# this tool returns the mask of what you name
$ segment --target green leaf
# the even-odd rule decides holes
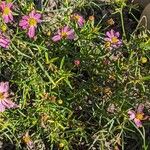
[[[61,70],[64,64],[65,58],[65,56],[64,56],[61,61],[60,67],[60,71]]]

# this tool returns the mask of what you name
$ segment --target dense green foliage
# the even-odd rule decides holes
[[[13,13],[15,22],[5,25],[7,29],[4,33],[10,37],[11,43],[8,49],[0,48],[0,81],[9,81],[10,86],[10,90],[13,94],[12,101],[21,106],[16,109],[8,109],[0,114],[0,139],[5,142],[12,142],[16,147],[16,149],[26,149],[29,141],[32,141],[36,150],[60,149],[69,150],[99,150],[116,150],[120,149],[124,150],[149,149],[149,118],[142,122],[143,126],[139,129],[132,120],[129,120],[128,109],[134,109],[141,103],[145,105],[144,112],[147,116],[150,109],[150,82],[150,67],[149,63],[150,57],[150,39],[144,30],[139,34],[135,29],[136,26],[130,27],[126,17],[130,16],[135,25],[137,24],[134,14],[137,8],[131,4],[127,5],[125,2],[109,3],[95,2],[91,0],[61,0],[56,4],[50,4],[49,1],[45,1],[41,10],[34,5],[32,1],[15,0]],[[26,31],[21,29],[18,25],[19,21],[23,15],[27,14],[34,8],[42,14],[42,22],[38,24],[35,38],[30,38],[26,35]],[[120,31],[122,42],[122,46],[112,50],[107,49],[105,43],[106,32],[113,28],[116,31]],[[71,40],[63,39],[57,42],[52,41],[52,38],[60,27],[67,25],[75,31],[75,39]],[[80,27],[70,17],[74,12],[79,13],[85,20],[84,26]],[[114,22],[112,25],[106,21],[113,18]],[[28,141],[22,138],[28,133]],[[79,64],[74,63],[76,59]],[[2,22],[1,27],[5,28]]]

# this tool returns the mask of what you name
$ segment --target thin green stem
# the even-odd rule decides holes
[[[123,36],[126,40],[126,35],[124,23],[123,14],[123,8],[121,6],[120,12],[121,22],[123,34]]]

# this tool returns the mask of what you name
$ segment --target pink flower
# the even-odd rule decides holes
[[[34,148],[34,144],[29,135],[29,134],[28,130],[23,137],[23,140],[25,144],[26,144],[29,149],[33,149]]]
[[[111,30],[106,32],[106,36],[107,36],[104,40],[106,41],[106,45],[105,43],[106,48],[112,49],[113,48],[118,48],[122,45],[122,41],[119,39],[120,33],[119,32],[115,32],[112,28]]]
[[[41,22],[40,17],[41,19],[41,14],[35,12],[35,10],[31,11],[31,13],[27,16],[28,15],[23,16],[21,21],[19,22],[19,26],[23,28],[21,29],[28,30],[28,33],[27,33],[29,37],[30,38],[34,38],[35,34],[35,31],[37,27],[37,24]]]
[[[0,46],[4,48],[8,48],[10,44],[10,40],[6,37],[0,32]]]
[[[74,64],[75,66],[79,66],[80,64],[80,60],[74,60]]]
[[[53,37],[52,38],[53,41],[56,42],[61,40],[62,39],[67,39],[71,40],[75,38],[75,34],[73,29],[71,29],[67,26],[63,27],[63,28],[58,30],[56,35]]]
[[[84,18],[80,15],[76,13],[72,15],[72,19],[74,19],[77,23],[79,26],[80,27],[82,27],[83,26],[85,22]]]
[[[144,117],[143,108],[144,110],[144,105],[143,104],[139,104],[138,108],[135,110],[137,111],[129,110],[128,113],[130,120],[133,120],[137,127],[142,127],[142,120],[145,120],[149,117],[147,116]]]
[[[11,108],[15,108],[19,106],[17,105],[10,100],[9,95],[9,83],[7,82],[0,82],[0,112],[4,112],[6,108],[10,109]]]
[[[13,5],[12,3],[7,3],[4,1],[3,0],[0,4],[0,7],[2,11],[2,17],[5,23],[12,22],[13,21],[13,17],[11,9]]]

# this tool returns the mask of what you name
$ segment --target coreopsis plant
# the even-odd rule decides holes
[[[23,137],[23,139],[22,137],[23,141],[29,149],[33,149],[34,147],[34,145],[33,140],[32,142],[30,135],[29,137],[29,132],[27,131]]]
[[[0,30],[0,46],[3,48],[9,48],[10,42],[10,41]]]
[[[29,38],[34,38],[35,36],[35,31],[37,27],[37,24],[41,22],[41,14],[36,12],[37,11],[33,10],[28,14],[30,15],[27,15],[23,16],[20,22],[19,21],[19,25],[22,29],[27,30],[27,35],[28,33]]]
[[[119,32],[115,32],[112,28],[111,30],[106,32],[106,37],[104,39],[106,43],[106,48],[112,49],[115,48],[115,49],[120,47],[122,44],[122,40],[120,38],[120,33]]]
[[[128,12],[130,5],[125,7],[120,0],[117,5],[110,1],[105,3],[93,0],[68,0],[56,2],[36,0],[27,1],[23,0],[1,0],[0,3],[0,65],[0,144],[2,140],[4,147],[10,142],[18,149],[34,149],[38,150],[59,149],[69,150],[114,149],[142,149],[146,150],[149,145],[149,117],[150,101],[149,103],[150,91],[149,85],[150,77],[150,71],[149,60],[150,52],[148,48],[149,42],[149,38],[146,32],[139,36],[130,34],[135,28],[131,26],[138,23],[131,16],[133,7]],[[127,109],[132,105],[142,102],[136,109]],[[138,128],[133,128],[129,124],[133,125]],[[128,27],[130,20],[132,25]],[[143,41],[143,46],[139,43]],[[131,30],[129,34],[128,28]]]
[[[148,119],[148,116],[145,115],[143,111],[144,109],[144,105],[143,104],[139,104],[139,105],[135,111],[134,110],[130,110],[129,109],[128,114],[131,121],[132,119],[137,127],[142,127],[142,121]]]
[[[0,9],[1,7],[3,21],[6,23],[12,22],[13,21],[13,17],[12,12],[13,3],[9,2],[8,4],[6,1],[1,1],[0,4]]]
[[[84,17],[76,13],[74,13],[71,17],[71,19],[75,21],[78,25],[80,27],[82,27],[84,25],[85,21],[85,19],[83,18]]]
[[[7,109],[16,108],[19,106],[10,100],[12,99],[9,98],[9,83],[7,82],[0,82],[0,112],[4,112],[6,108]]]
[[[63,39],[67,39],[71,40],[75,39],[75,33],[73,29],[72,29],[68,26],[64,26],[64,27],[58,30],[56,34],[52,37],[52,40],[55,42],[59,41]]]

